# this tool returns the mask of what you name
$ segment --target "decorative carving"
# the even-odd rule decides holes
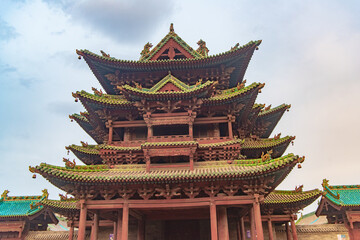
[[[303,185],[299,185],[301,186],[296,186],[295,188],[295,192],[298,193],[302,192],[303,190]]]
[[[325,179],[324,178],[322,184],[323,188],[330,186],[329,185],[329,180]]]
[[[93,87],[92,88],[92,89],[95,95],[101,97],[103,94],[102,90],[100,88],[100,91],[97,89]]]
[[[245,87],[246,79],[240,83],[237,84],[237,90],[240,90],[244,88]]]
[[[265,155],[264,152],[262,152],[261,157],[261,158],[263,162],[267,161],[271,159],[271,155],[273,152],[273,150],[269,150]]]
[[[105,200],[109,200],[115,196],[116,192],[116,191],[112,189],[113,190],[104,189],[100,189],[100,194]]]
[[[141,58],[145,58],[149,56],[150,50],[153,46],[150,42],[149,42],[145,44],[143,49],[140,54],[141,54]]]
[[[49,194],[47,189],[43,189],[42,191],[43,195],[42,193],[42,198],[48,199]]]
[[[60,200],[62,201],[66,201],[73,200],[76,198],[72,197],[68,197],[68,195],[66,192],[65,196],[61,194],[59,194]]]
[[[271,104],[265,108],[264,111],[266,111],[270,110],[272,105]]]
[[[165,188],[155,188],[155,189],[158,193],[155,194],[156,197],[163,197],[167,199],[170,199],[175,196],[179,196],[182,194],[179,191],[182,189],[179,187],[170,188],[170,185],[168,184],[166,184]]]
[[[8,197],[9,190],[8,192],[8,190],[4,190],[3,194],[2,192],[1,198],[5,198],[4,199]]]
[[[79,143],[81,143],[83,147],[88,147],[88,142],[79,141],[81,142]]]
[[[281,133],[278,134],[274,136],[274,140],[276,140],[280,139]]]
[[[31,202],[30,205],[30,209],[32,210],[39,207],[40,206],[40,202],[36,202],[35,204],[35,202]]]
[[[140,83],[134,82],[135,87],[138,89],[142,90],[142,85]]]
[[[122,188],[121,187],[118,191],[118,194],[124,199],[128,199],[132,197],[135,193],[136,191],[133,189],[129,189],[125,187]]]
[[[153,188],[148,187],[144,186],[142,187],[144,188],[138,189],[138,193],[140,197],[141,197],[145,200],[147,200],[151,197],[152,197],[155,191],[155,189]]]
[[[63,158],[63,162],[65,162],[65,164],[66,168],[73,169],[75,168],[76,164],[75,160],[74,158],[72,163],[69,159]]]
[[[220,186],[216,185],[216,187],[212,182],[211,185],[207,187],[204,188],[204,192],[211,197],[214,197],[220,190]]]
[[[110,54],[105,53],[103,50],[100,50],[101,53],[103,57],[105,57],[110,58]]]
[[[199,48],[195,51],[201,54],[202,56],[207,57],[208,55],[209,50],[208,49],[206,46],[206,42],[201,39],[196,43],[199,45]]]
[[[164,111],[168,113],[170,113],[181,108],[178,106],[181,105],[182,101],[179,101],[173,102],[169,100],[166,102],[162,102],[158,101],[156,102],[159,106],[155,108],[158,110]]]
[[[239,45],[239,43],[236,43],[234,47],[231,47],[230,51],[232,51],[238,49]]]
[[[194,187],[194,184],[192,183],[191,182],[189,187],[185,187],[183,191],[184,191],[185,195],[186,195],[190,198],[195,198],[198,194],[199,196],[200,190],[200,188],[198,187]]]
[[[232,183],[230,183],[230,185],[223,186],[223,190],[228,196],[232,196],[237,193],[240,187],[240,185]]]

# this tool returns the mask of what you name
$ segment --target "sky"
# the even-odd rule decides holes
[[[211,55],[227,51],[237,43],[243,45],[252,40],[263,40],[259,50],[255,52],[245,76],[247,83],[261,82],[266,84],[256,102],[277,106],[283,103],[292,104],[290,111],[285,113],[272,135],[279,133],[296,136],[295,144],[286,151],[306,157],[301,169],[295,168],[277,189],[292,189],[299,185],[304,185],[304,190],[321,188],[322,179],[327,178],[332,185],[360,184],[359,175],[360,162],[357,158],[360,132],[359,118],[360,60],[360,3],[356,1],[325,0],[321,1],[300,0],[290,1],[283,0],[267,1],[236,0],[220,1],[178,1],[166,0],[144,1],[82,0],[78,1],[66,0],[1,0],[0,6],[0,129],[0,191],[8,189],[11,195],[41,195],[41,189],[48,188],[51,199],[58,199],[59,190],[39,175],[34,180],[27,167],[38,165],[42,162],[63,166],[62,157],[75,158],[72,154],[68,156],[64,146],[81,143],[80,141],[94,142],[75,122],[71,122],[67,115],[84,111],[80,103],[75,103],[71,93],[81,89],[91,92],[91,87],[101,88],[97,80],[83,60],[79,61],[75,49],[87,49],[96,53],[102,50],[119,59],[137,60],[145,43],[150,42],[155,45],[168,33],[170,23],[174,23],[175,32],[193,48],[197,48],[196,42],[200,39],[205,40]],[[313,203],[304,213],[317,208]]]

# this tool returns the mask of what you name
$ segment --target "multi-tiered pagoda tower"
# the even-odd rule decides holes
[[[80,209],[78,239],[85,239],[85,230],[89,211],[93,216],[92,238],[97,239],[99,221],[106,219],[115,222],[114,233],[116,239],[127,240],[129,235],[129,217],[137,219],[137,239],[152,239],[151,234],[159,239],[229,239],[229,227],[235,220],[242,229],[241,236],[245,237],[244,222],[250,222],[252,239],[263,239],[262,214],[272,215],[274,211],[273,204],[283,201],[284,205],[294,195],[302,201],[317,198],[319,191],[303,194],[300,188],[293,192],[278,192],[273,195],[276,200],[265,205],[266,213],[260,209],[260,204],[284,179],[296,165],[305,160],[293,154],[282,155],[294,137],[290,136],[269,138],[273,130],[285,111],[291,106],[284,104],[274,108],[254,102],[264,83],[247,84],[243,77],[254,51],[258,49],[261,41],[252,41],[241,47],[237,44],[228,51],[211,57],[205,43],[200,39],[198,49],[194,50],[177,35],[171,25],[169,33],[153,49],[150,43],[145,45],[139,61],[128,61],[118,60],[103,52],[102,57],[86,50],[76,51],[80,58],[85,60],[105,91],[94,89],[94,94],[83,91],[73,93],[76,103],[79,99],[87,111],[70,116],[98,143],[92,146],[82,141],[82,146],[72,145],[67,147],[86,165],[78,165],[64,158],[66,167],[59,167],[43,163],[30,170],[43,176],[53,184],[76,198]],[[150,223],[155,220],[163,220],[163,227],[153,231]]]

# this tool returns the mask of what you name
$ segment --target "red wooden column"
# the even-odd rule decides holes
[[[146,172],[150,172],[150,164],[151,164],[150,160],[150,156],[148,155],[145,156],[146,168]]]
[[[142,220],[138,220],[138,227],[137,240],[145,240],[145,222],[142,218]]]
[[[242,239],[241,234],[241,230],[240,219],[237,219],[236,227],[237,233],[237,240],[241,240]]]
[[[108,120],[109,132],[108,144],[112,144],[113,136],[113,129],[112,120]]]
[[[253,206],[250,210],[249,216],[250,224],[250,228],[251,238],[252,240],[256,240],[257,238],[256,239],[255,223],[255,219],[254,215]]]
[[[78,240],[85,240],[86,228],[86,223],[87,211],[87,207],[85,203],[85,200],[80,200],[80,214],[79,223],[78,236]]]
[[[219,207],[218,208],[218,236],[220,240],[229,240],[228,222],[227,215],[227,209],[225,206],[221,206]]]
[[[287,240],[291,240],[291,235],[290,231],[289,224],[287,221],[285,224],[286,232]]]
[[[233,137],[232,124],[231,120],[232,122],[232,115],[228,115],[228,125],[229,139],[230,137],[232,140]]]
[[[191,121],[189,124],[189,135],[192,140],[193,138],[193,124]]]
[[[70,223],[69,237],[68,240],[73,240],[74,232],[74,224],[73,219]]]
[[[292,216],[291,219],[291,227],[293,240],[298,240],[296,227],[294,219],[294,216]]]
[[[153,130],[152,126],[148,126],[148,139],[152,137],[153,137]]]
[[[114,240],[118,240],[117,237],[117,223],[115,220],[113,227],[113,236]],[[119,240],[121,240],[120,238]]]
[[[255,200],[253,204],[253,206],[255,225],[256,230],[257,240],[262,240],[264,239],[263,232],[262,222],[261,215],[260,207],[259,196],[258,194],[254,194]]]
[[[128,203],[124,203],[123,207],[122,222],[122,229],[121,240],[128,240],[128,231],[129,215],[129,210]]]
[[[270,217],[269,216],[268,222],[268,226],[269,236],[269,240],[273,240],[274,239],[273,236],[272,222]]]
[[[116,231],[116,236],[114,232],[115,238],[117,240],[122,240],[121,236],[122,238],[122,210],[118,210],[117,218]]]
[[[92,240],[96,240],[98,239],[98,235],[99,219],[99,214],[97,210],[94,214],[94,217],[91,231],[91,235],[90,239]]]
[[[242,240],[246,240],[245,230],[244,217],[241,217],[240,219],[241,233],[241,238]]]
[[[217,222],[216,206],[214,202],[212,200],[210,203],[210,214],[211,232],[211,240],[218,240]]]

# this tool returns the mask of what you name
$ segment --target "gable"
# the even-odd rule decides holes
[[[178,43],[172,38],[171,38],[166,42],[168,43],[164,44],[150,60],[162,60],[183,59],[194,58],[193,56]]]
[[[162,87],[157,91],[159,92],[176,92],[181,91],[181,89],[173,84],[172,82],[169,82],[167,83]]]

